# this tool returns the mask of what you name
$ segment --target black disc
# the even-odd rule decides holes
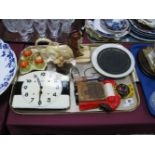
[[[130,68],[131,64],[131,60],[128,54],[123,51],[123,50],[116,48],[109,48],[102,50],[99,54],[97,58],[98,64],[102,70],[103,70],[108,73],[113,74],[121,74],[125,72]]]

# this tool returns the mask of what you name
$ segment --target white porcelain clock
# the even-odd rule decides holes
[[[69,93],[70,95],[69,88],[69,76],[63,75],[56,72],[50,71],[36,71],[19,77],[17,82],[14,88],[14,93],[12,105],[13,108],[20,108],[39,109],[65,109],[69,108],[70,104]]]

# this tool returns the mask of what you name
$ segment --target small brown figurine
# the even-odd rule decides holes
[[[74,56],[75,58],[80,56],[84,56],[83,55],[80,51],[79,43],[79,39],[80,39],[82,35],[81,35],[80,31],[75,30],[73,31],[72,31],[69,37],[68,45],[70,46],[73,51]]]

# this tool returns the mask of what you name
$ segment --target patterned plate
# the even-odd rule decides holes
[[[10,47],[9,45],[5,43],[0,39],[0,95],[7,90],[7,89],[10,85],[12,81],[15,76],[17,69],[17,60],[16,56],[14,52]]]

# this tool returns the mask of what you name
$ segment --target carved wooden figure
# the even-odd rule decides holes
[[[80,46],[79,41],[82,35],[81,35],[80,31],[78,31],[76,30],[72,32],[69,37],[68,45],[72,48],[73,52],[75,58],[83,55],[80,51]]]

